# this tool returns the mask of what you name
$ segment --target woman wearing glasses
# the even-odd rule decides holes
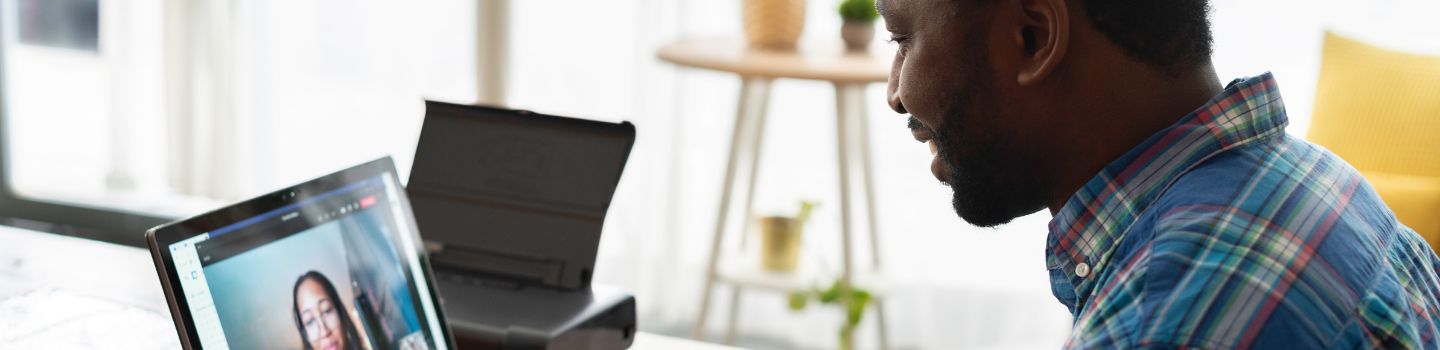
[[[297,329],[304,341],[304,350],[349,350],[362,349],[360,336],[335,287],[324,275],[312,270],[299,277],[294,285],[293,296],[294,300],[293,311]]]

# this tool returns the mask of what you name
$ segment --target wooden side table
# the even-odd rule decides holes
[[[712,292],[719,281],[733,286],[725,343],[733,343],[738,306],[743,289],[749,287],[787,292],[809,286],[799,274],[779,274],[753,268],[735,267],[743,264],[721,264],[722,245],[739,166],[746,166],[741,246],[745,244],[752,208],[756,176],[762,145],[766,113],[772,82],[778,78],[830,81],[836,90],[837,134],[841,204],[842,272],[841,280],[844,285],[864,284],[868,276],[879,281],[878,274],[859,274],[853,267],[851,213],[854,209],[850,183],[857,178],[862,181],[872,257],[871,270],[878,271],[881,262],[874,210],[872,166],[868,131],[864,123],[865,106],[864,93],[868,84],[888,81],[889,59],[865,53],[846,53],[840,45],[826,48],[802,46],[795,51],[770,51],[749,48],[743,40],[718,38],[680,40],[664,46],[658,52],[659,59],[681,66],[733,73],[741,79],[738,105],[722,192],[701,300],[701,306],[692,336],[697,339],[704,339]],[[870,286],[874,295],[873,303],[881,349],[888,344],[883,309],[880,296],[883,286]],[[858,162],[858,173],[853,165]]]

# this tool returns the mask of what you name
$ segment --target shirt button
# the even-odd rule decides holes
[[[1087,277],[1090,273],[1090,267],[1086,262],[1082,262],[1077,264],[1075,268],[1074,272],[1077,277],[1083,278]]]

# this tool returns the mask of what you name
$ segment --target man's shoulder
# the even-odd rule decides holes
[[[1157,228],[1190,228],[1234,229],[1240,226],[1271,230],[1314,231],[1316,216],[1335,216],[1333,224],[1371,226],[1375,229],[1389,231],[1394,229],[1390,215],[1382,201],[1358,171],[1334,154],[1316,145],[1285,135],[1276,135],[1214,154],[1177,176],[1146,211],[1146,215]]]
[[[1284,345],[1283,341],[1318,341],[1305,347],[1335,347],[1334,341],[1363,341],[1367,336],[1351,321],[1363,301],[1359,295],[1374,287],[1378,278],[1411,269],[1389,262],[1398,247],[1420,239],[1397,224],[1380,199],[1355,169],[1324,149],[1294,138],[1280,138],[1221,152],[1179,176],[1142,215],[1135,228],[1143,234],[1148,251],[1144,278],[1146,296],[1142,323],[1149,326],[1150,341],[1209,346]]]
[[[1279,136],[1265,142],[1239,147],[1216,155],[1177,178],[1142,215],[1136,229],[1147,231],[1150,248],[1163,265],[1167,263],[1183,265],[1202,264],[1228,274],[1255,274],[1272,278],[1287,274],[1293,279],[1297,271],[1316,263],[1327,264],[1336,259],[1382,260],[1395,239],[1408,239],[1404,228],[1398,224],[1378,196],[1353,167],[1322,148],[1287,136]],[[1227,258],[1209,261],[1217,253]],[[1345,268],[1329,272],[1350,273]],[[1365,281],[1345,281],[1358,286]]]

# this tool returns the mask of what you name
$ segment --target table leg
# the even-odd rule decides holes
[[[768,78],[756,78],[754,84],[757,91],[754,97],[758,101],[753,104],[754,109],[750,112],[752,116],[751,126],[754,130],[748,133],[752,138],[749,153],[749,173],[746,179],[746,197],[744,209],[741,215],[744,219],[741,224],[740,243],[740,248],[745,250],[749,236],[748,230],[752,221],[754,196],[760,159],[763,153],[762,148],[766,123],[770,90],[773,80]]]
[[[865,198],[866,217],[868,226],[873,269],[878,270],[881,265],[880,242],[878,234],[878,217],[875,212],[875,195],[873,174],[872,149],[870,142],[868,124],[866,118],[868,114],[865,101],[865,85],[854,85],[851,90],[852,94],[851,98],[857,107],[852,119],[858,127],[858,147],[860,147],[860,158]]]
[[[879,270],[881,263],[878,233],[878,222],[875,210],[873,167],[867,121],[865,117],[867,113],[864,93],[866,88],[866,84],[852,84],[836,83],[837,95],[837,105],[839,117],[845,119],[842,123],[854,129],[859,155],[861,178],[865,200],[866,219],[869,233],[872,263],[874,269]],[[873,301],[875,308],[875,317],[881,350],[888,348],[888,336],[882,304],[877,297]],[[847,202],[845,191],[849,191],[850,183],[844,178],[852,169],[847,166],[843,151],[848,144],[842,139],[841,175],[842,179],[842,202]],[[849,243],[850,235],[845,233],[847,270],[851,269],[847,263],[851,260]],[[848,224],[850,208],[849,204],[844,204],[845,215],[841,215]],[[843,231],[849,232],[848,228]]]
[[[734,285],[732,291],[732,295],[725,337],[724,340],[724,344],[731,345],[735,344],[738,313],[740,308],[741,298],[743,291],[743,287],[739,285]]]
[[[875,316],[874,318],[876,322],[879,339],[879,348],[882,350],[888,350],[888,333],[884,309],[882,306],[882,301],[878,298],[871,300],[874,306]]]
[[[840,282],[840,302],[847,310],[852,302],[850,290],[853,276],[852,257],[851,223],[850,168],[849,160],[850,137],[849,137],[851,106],[847,101],[847,84],[835,82],[837,117],[836,121],[839,174],[842,252],[842,268]],[[853,332],[844,335],[846,343],[853,344]]]
[[[726,227],[737,167],[740,162],[740,157],[751,150],[747,150],[745,146],[751,142],[753,124],[755,96],[752,85],[763,85],[762,90],[768,95],[768,79],[743,77],[741,83],[726,172],[721,189],[721,199],[717,215],[715,232],[712,239],[710,255],[707,264],[705,275],[705,282],[701,293],[700,308],[692,334],[692,338],[702,341],[705,337],[705,327],[709,314],[711,298],[716,280],[723,238]]]

